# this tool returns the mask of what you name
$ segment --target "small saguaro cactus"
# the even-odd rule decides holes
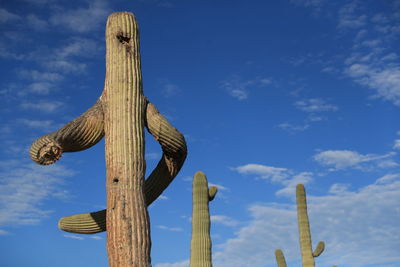
[[[323,241],[320,241],[316,247],[315,251],[312,251],[312,246],[309,221],[307,210],[306,196],[305,189],[303,184],[298,184],[296,188],[297,213],[298,215],[298,223],[300,239],[300,246],[301,250],[302,262],[303,267],[314,267],[315,263],[314,258],[317,257],[324,251],[325,245]]]
[[[111,14],[108,18],[106,29],[106,75],[104,89],[96,104],[76,119],[55,132],[41,137],[32,144],[30,152],[31,158],[36,162],[44,165],[51,164],[58,160],[63,152],[72,152],[84,150],[94,145],[105,135],[106,168],[107,210],[65,217],[60,220],[59,227],[64,230],[76,233],[95,233],[107,230],[107,249],[110,267],[147,267],[151,266],[150,254],[151,242],[147,206],[155,200],[171,182],[177,174],[185,161],[187,150],[184,136],[173,127],[168,122],[147,99],[143,94],[139,47],[139,32],[137,23],[132,13],[119,12]],[[144,146],[144,127],[150,132],[161,145],[163,154],[157,166],[145,181],[144,177],[145,171]]]
[[[191,244],[190,263],[190,267],[211,267],[212,265],[210,229],[210,221],[209,202],[213,200],[217,192],[217,187],[213,186],[209,188],[207,179],[204,173],[199,171],[195,175],[193,180],[192,193],[193,202],[192,203],[192,235]]]
[[[312,246],[311,239],[310,228],[307,210],[306,195],[305,189],[303,184],[298,184],[296,188],[296,198],[297,206],[298,224],[299,234],[302,262],[302,267],[315,267],[315,263],[314,258],[319,256],[324,251],[325,245],[324,241],[320,241],[314,251],[312,251]],[[279,267],[286,267],[286,262],[282,250],[278,249],[275,252],[276,260]]]

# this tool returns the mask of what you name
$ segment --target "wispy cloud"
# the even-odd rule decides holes
[[[12,21],[19,20],[22,18],[16,14],[13,13],[3,8],[0,8],[0,23],[4,23]]]
[[[293,193],[296,185],[300,183],[305,184],[310,183],[313,179],[313,173],[309,172],[304,172],[296,173],[295,171],[285,168],[274,167],[265,165],[257,164],[248,164],[236,167],[231,169],[241,174],[250,175],[254,175],[260,179],[267,179],[275,183],[282,184],[283,188],[277,191],[275,195],[280,196],[290,197]]]
[[[77,235],[67,234],[62,235],[66,238],[78,240],[84,240],[84,237]]]
[[[68,10],[64,9],[55,11],[53,15],[50,18],[50,23],[55,26],[68,28],[69,30],[81,33],[88,32],[98,28],[101,24],[105,23],[106,17],[110,13],[110,9],[106,1],[102,0],[94,0],[96,1],[85,2],[89,5],[86,7],[79,7],[72,9]]]
[[[338,28],[349,28],[353,29],[355,28],[359,28],[365,25],[366,25],[367,20],[367,16],[364,14],[359,14],[358,11],[358,5],[357,1],[352,1],[339,9],[338,20]]]
[[[285,122],[278,125],[277,126],[277,127],[286,131],[293,134],[293,133],[302,132],[306,130],[311,126],[307,123],[300,125],[296,125],[291,123]]]
[[[308,194],[308,209],[314,242],[324,240],[326,244],[326,249],[319,259],[320,265],[331,266],[335,264],[339,265],[348,265],[356,267],[367,266],[374,264],[382,265],[400,259],[396,248],[400,246],[398,235],[398,222],[400,218],[400,214],[392,211],[397,209],[399,203],[397,197],[400,193],[400,185],[399,176],[381,182],[381,178],[375,183],[364,187],[356,191],[348,191],[345,187],[339,192],[318,197]],[[264,266],[268,264],[276,264],[273,256],[275,248],[280,248],[284,250],[287,261],[299,261],[300,255],[298,240],[296,206],[271,203],[250,205],[249,211],[252,217],[251,221],[236,232],[235,236],[223,243],[216,246],[217,250],[213,259],[214,265],[219,267],[232,266]]]
[[[258,164],[245,164],[247,165],[239,166],[231,169],[236,171],[241,174],[249,174],[256,175],[260,178],[265,179],[269,179],[276,182],[281,181],[285,179],[289,176],[289,170],[285,168],[281,168],[269,166]]]
[[[230,78],[226,80],[221,81],[220,84],[220,88],[224,89],[225,90],[233,97],[239,100],[243,100],[247,99],[249,95],[249,91],[251,88],[260,87],[265,87],[271,84],[271,80],[270,78],[262,77],[257,77],[253,79],[249,80],[243,80],[240,76],[236,75],[235,75]]]
[[[185,267],[189,266],[189,260],[184,260],[179,262],[173,263],[159,263],[154,266],[156,267]]]
[[[21,109],[36,110],[43,112],[47,112],[48,113],[57,111],[59,109],[65,105],[62,102],[58,101],[41,101],[37,102],[22,102],[20,105]]]
[[[384,155],[366,154],[361,154],[355,151],[347,150],[328,150],[317,153],[313,158],[316,161],[322,165],[333,168],[328,169],[332,171],[336,170],[340,170],[350,168],[354,168],[362,170],[369,170],[375,167],[391,167],[398,166],[398,164],[390,159],[392,157],[397,154],[393,152],[388,153]],[[392,164],[387,164],[389,159]]]
[[[335,105],[327,103],[326,101],[320,98],[309,98],[311,99],[300,100],[295,102],[294,104],[296,108],[302,111],[309,113],[325,112],[332,111],[337,111],[338,109],[339,108]]]
[[[232,227],[236,226],[240,223],[239,222],[228,216],[222,215],[211,215],[210,218],[211,222],[214,223],[221,224],[225,226]]]
[[[16,160],[0,161],[0,175],[2,179],[0,183],[0,226],[29,224],[38,223],[49,215],[52,211],[48,209],[44,209],[41,205],[47,200],[51,198],[55,198],[55,194],[65,190],[61,188],[65,178],[74,174],[71,170],[61,165],[47,166],[41,166],[31,163],[21,162]]]
[[[156,227],[160,229],[170,231],[177,232],[181,232],[184,230],[180,227],[170,227],[163,225],[157,225]]]
[[[47,132],[53,131],[56,127],[54,121],[50,120],[40,120],[22,119],[18,119],[17,121],[18,123],[23,125],[24,126],[35,129],[38,129],[42,131]]]

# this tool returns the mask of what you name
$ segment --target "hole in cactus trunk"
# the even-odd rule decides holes
[[[120,181],[119,180],[118,178],[114,178],[113,181],[114,184],[116,184]]]
[[[124,44],[125,45],[129,44],[130,38],[128,37],[123,36],[122,34],[119,34],[116,36],[120,43]]]

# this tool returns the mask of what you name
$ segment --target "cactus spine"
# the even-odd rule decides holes
[[[209,202],[213,200],[217,192],[217,188],[215,186],[208,188],[208,183],[205,174],[201,172],[197,172],[194,177],[193,182],[192,196],[193,200],[192,207],[192,235],[191,244],[190,263],[190,267],[212,267],[210,228],[210,223]]]
[[[187,149],[183,136],[160,115],[157,110],[143,95],[139,48],[139,33],[136,21],[132,13],[121,12],[111,14],[107,20],[106,33],[106,77],[104,91],[95,105],[76,119],[55,132],[41,137],[32,144],[30,152],[31,158],[36,162],[44,165],[51,164],[58,160],[63,152],[74,152],[89,148],[95,144],[105,135],[106,153],[106,166],[107,210],[65,217],[60,220],[59,227],[64,230],[79,233],[94,233],[107,230],[107,249],[109,257],[109,266],[114,267],[130,266],[141,267],[151,266],[150,255],[151,244],[147,206],[153,202],[171,182],[180,170],[186,157]],[[144,148],[144,130],[145,126],[162,146],[163,155],[156,168],[145,182],[144,175],[145,171]]]
[[[320,241],[317,246],[316,250],[313,253],[312,246],[309,221],[307,210],[306,196],[305,189],[303,184],[298,184],[296,188],[297,213],[298,215],[298,223],[300,239],[300,244],[302,259],[302,263],[303,267],[314,267],[315,265],[314,257],[318,257],[323,251],[325,246],[324,242]]]

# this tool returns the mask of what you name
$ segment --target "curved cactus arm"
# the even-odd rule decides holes
[[[313,252],[313,257],[317,257],[321,255],[325,248],[325,243],[322,241],[320,241],[317,246],[315,250]]]
[[[275,255],[278,266],[279,267],[285,267],[287,266],[286,263],[284,255],[281,249],[276,249],[275,251]]]
[[[70,122],[57,131],[43,136],[32,143],[30,150],[31,159],[41,165],[47,165],[56,162],[61,156],[63,152],[74,152],[86,149],[98,143],[104,137],[104,117],[100,99],[94,105],[76,119]]]
[[[68,232],[74,233],[89,234],[93,234],[102,232],[106,231],[106,209],[100,211],[89,213],[78,214],[61,218],[58,223],[58,227],[62,230]]]
[[[218,188],[216,186],[213,186],[209,187],[209,195],[208,197],[209,201],[212,201],[215,197],[218,191]]]
[[[212,264],[210,229],[210,220],[209,203],[215,196],[217,192],[217,187],[212,187],[208,188],[208,182],[205,174],[199,171],[195,175],[193,180],[192,199],[193,197],[192,210],[192,235],[191,242],[190,263],[190,267],[211,267]]]
[[[176,176],[185,161],[187,153],[187,148],[185,140],[182,134],[171,125],[158,111],[153,104],[148,103],[146,113],[146,126],[149,131],[160,144],[163,150],[163,154],[161,159],[156,167],[145,181],[144,191],[145,190],[146,205],[150,205],[155,199],[156,200]],[[60,229],[69,232],[84,234],[92,234],[106,231],[106,210],[103,210],[95,212],[78,214],[61,218],[58,225]]]

